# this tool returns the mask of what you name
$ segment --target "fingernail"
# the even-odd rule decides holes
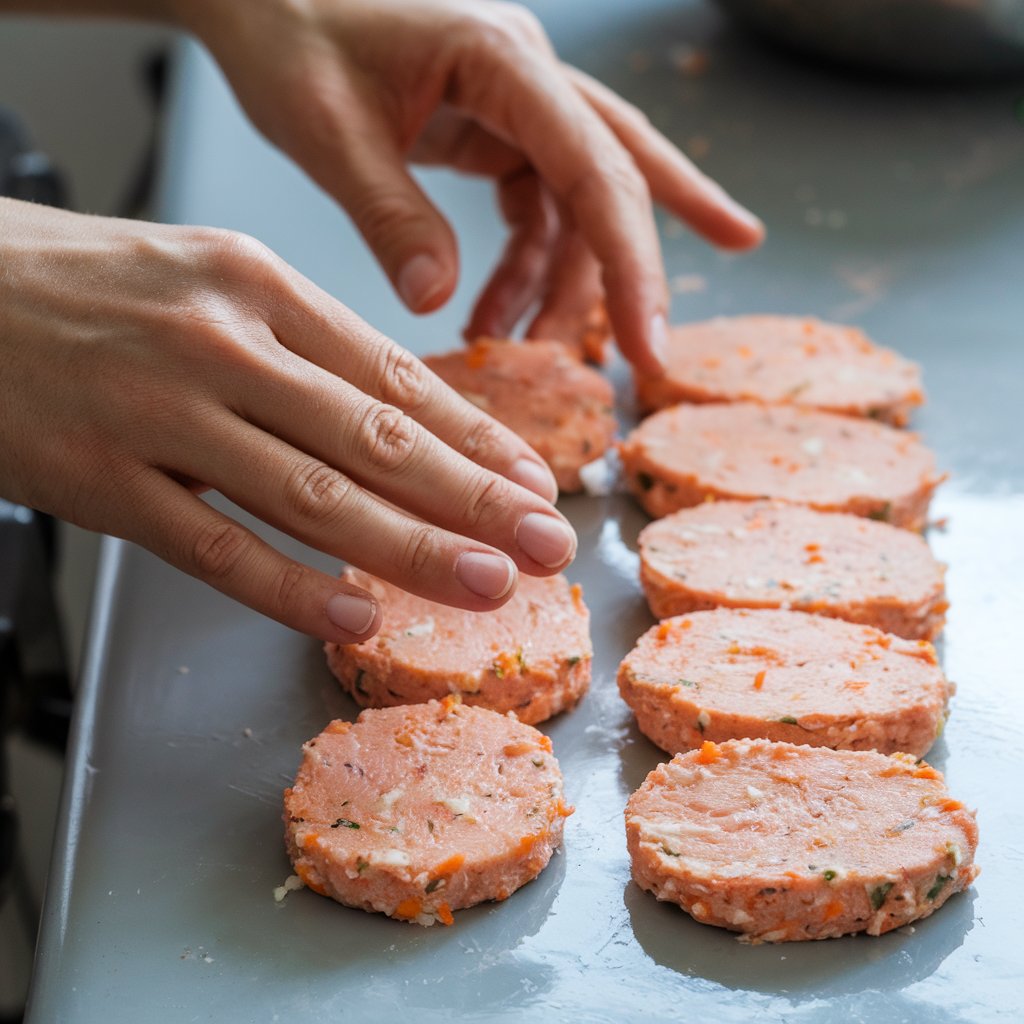
[[[558,492],[557,485],[549,469],[545,466],[533,460],[526,458],[519,458],[511,467],[508,473],[508,478],[550,502],[556,500]]]
[[[576,549],[576,536],[567,524],[553,516],[540,513],[528,513],[521,521],[516,533],[516,538],[521,549],[530,557],[542,565],[551,568],[560,566],[572,558]]]
[[[426,253],[420,253],[407,261],[400,271],[396,279],[398,292],[407,306],[414,311],[423,308],[436,294],[442,286],[440,265],[434,257]]]
[[[358,595],[339,593],[329,598],[326,605],[326,615],[333,625],[356,635],[364,634],[373,623],[377,610],[376,603],[372,600]]]
[[[663,369],[667,367],[668,341],[667,323],[664,315],[659,312],[652,317],[648,338],[650,350]]]
[[[504,556],[482,552],[467,552],[460,555],[456,563],[455,574],[458,580],[471,592],[487,599],[496,600],[505,596],[513,586],[516,579],[516,570],[513,562]]]

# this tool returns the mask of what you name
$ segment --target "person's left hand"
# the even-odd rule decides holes
[[[507,246],[470,319],[466,335],[507,335],[531,306],[540,305],[527,334],[558,337],[579,327],[603,297],[622,353],[645,372],[660,372],[659,347],[664,344],[668,294],[651,203],[652,196],[718,246],[740,249],[758,244],[763,234],[761,223],[703,175],[633,107],[585,75],[560,63],[536,18],[521,6],[482,0],[166,0],[177,19],[208,44],[254,123],[346,208],[408,307],[417,312],[433,311],[451,297],[458,277],[457,245],[451,227],[407,171],[407,161],[442,164],[496,179],[502,211],[512,230]]]

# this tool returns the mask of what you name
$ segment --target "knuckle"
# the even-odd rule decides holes
[[[378,185],[362,189],[360,195],[352,199],[349,205],[349,212],[361,231],[368,239],[385,240],[404,237],[414,230],[418,218],[409,196],[392,187]]]
[[[317,524],[324,524],[335,520],[344,506],[350,492],[351,484],[340,472],[321,462],[313,460],[302,464],[292,472],[285,486],[285,495],[288,506],[300,520]]]
[[[413,527],[406,542],[404,554],[404,563],[410,573],[414,575],[422,573],[433,561],[437,552],[437,548],[434,529],[426,524],[420,524]]]
[[[540,21],[534,13],[519,3],[500,3],[500,13],[511,34],[520,41],[532,44],[548,39]]]
[[[502,448],[502,436],[498,424],[490,418],[479,414],[471,424],[465,434],[460,449],[461,453],[473,461],[479,463],[488,461],[488,457]]]
[[[501,518],[508,503],[505,488],[500,478],[492,474],[481,474],[479,478],[474,482],[464,506],[466,522],[474,529],[485,528]]]
[[[633,205],[640,206],[649,205],[651,201],[650,193],[647,181],[630,158],[623,152],[621,159],[615,159],[605,162],[603,166],[593,166],[583,172],[570,187],[567,198],[570,206],[585,198],[614,196],[618,200],[624,197]]]
[[[650,203],[650,193],[646,180],[634,163],[624,152],[622,158],[612,161],[602,170],[602,176],[605,187],[617,195],[624,195],[637,203]]]
[[[205,264],[214,275],[232,280],[241,278],[260,281],[275,274],[278,268],[278,259],[269,247],[252,236],[242,232],[232,230],[203,228],[196,231],[196,242]]]
[[[539,21],[530,11],[518,4],[504,2],[481,6],[469,15],[465,27],[472,47],[486,53],[493,59],[505,62],[528,51],[536,50],[540,44],[547,44],[547,36]]]
[[[362,450],[362,456],[369,465],[379,470],[394,472],[400,470],[414,454],[416,447],[416,429],[414,423],[402,410],[384,403],[376,403],[363,420],[360,439]]]
[[[223,580],[235,574],[239,565],[244,558],[249,544],[249,535],[245,528],[233,522],[210,525],[203,528],[193,540],[190,558],[190,563],[196,575],[203,579]]]
[[[429,374],[424,365],[409,352],[397,346],[389,346],[385,353],[378,380],[378,392],[383,402],[414,414],[426,404],[430,386]]]
[[[274,591],[276,599],[276,607],[281,610],[288,610],[295,604],[303,589],[305,581],[309,575],[309,570],[301,564],[292,562],[285,566],[279,573]]]

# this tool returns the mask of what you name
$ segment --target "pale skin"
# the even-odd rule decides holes
[[[432,600],[481,611],[497,608],[513,594],[518,571],[545,576],[562,570],[575,555],[576,537],[553,503],[555,482],[541,459],[517,437],[456,395],[406,352],[246,235],[212,229],[174,227],[79,215],[0,200],[0,495],[94,529],[129,539],[256,610],[311,636],[343,643],[367,639],[380,627],[382,610],[367,593],[287,557],[196,495],[208,487],[304,542]],[[409,175],[409,162],[440,164],[494,178],[509,234],[505,250],[469,317],[465,335],[508,335],[531,309],[527,335],[571,338],[597,303],[604,300],[618,346],[635,366],[658,373],[668,298],[651,204],[657,200],[715,245],[744,250],[760,242],[762,225],[694,167],[627,102],[558,60],[537,21],[519,6],[475,0],[0,0],[0,11],[129,15],[165,20],[197,34],[215,56],[252,121],[346,209],[409,309],[429,313],[449,300],[458,278],[457,242],[449,224]]]

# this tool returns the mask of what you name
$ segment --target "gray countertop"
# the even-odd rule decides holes
[[[635,535],[646,519],[627,497],[567,499],[561,505],[579,529],[582,553],[568,575],[582,582],[594,616],[595,670],[592,691],[578,709],[547,724],[577,813],[567,822],[565,847],[541,876],[506,902],[458,913],[455,927],[424,930],[338,906],[305,890],[275,904],[271,891],[290,873],[282,842],[279,800],[299,761],[300,745],[333,717],[356,714],[327,672],[318,644],[257,616],[127,544],[105,543],[29,1010],[28,1021],[375,1021],[410,1014],[420,1021],[643,1020],[890,1021],[922,1022],[1020,1020],[1024,1009],[1019,927],[1024,860],[1024,686],[1016,635],[1024,616],[1024,458],[1021,453],[1020,392],[1024,377],[1024,128],[1014,111],[1024,87],[938,88],[835,76],[756,47],[701,4],[655,1],[535,4],[563,54],[624,92],[768,223],[770,241],[752,257],[717,255],[666,219],[660,222],[678,319],[749,311],[806,313],[848,320],[923,363],[931,401],[915,422],[951,474],[933,509],[949,523],[929,539],[950,568],[951,613],[941,653],[958,688],[948,728],[931,755],[958,798],[979,809],[981,875],[974,887],[918,926],[881,937],[749,948],[640,892],[630,881],[621,817],[626,798],[662,756],[634,728],[614,686],[616,664],[651,621],[636,582]],[[206,57],[184,47],[163,162],[162,213],[167,220],[228,226],[257,235],[309,276],[419,354],[450,347],[501,238],[486,187],[437,172],[423,177],[459,230],[466,274],[450,309],[423,321],[405,314],[340,212],[248,128]],[[261,527],[287,551],[333,569],[333,563]],[[687,76],[693,45],[708,55],[706,73]],[[628,411],[627,375],[618,363],[612,369]]]

